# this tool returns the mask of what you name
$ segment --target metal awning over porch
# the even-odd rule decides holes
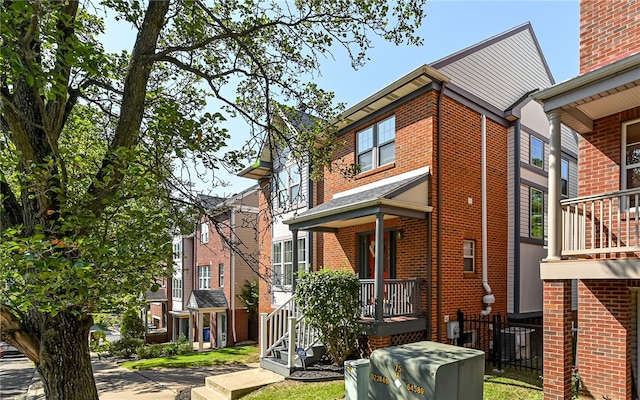
[[[428,205],[429,172],[428,167],[425,173],[374,187],[364,186],[353,191],[343,192],[332,199],[283,222],[288,225],[292,231],[296,230],[334,232],[341,228],[376,221],[376,214],[383,214],[385,219],[399,217],[426,219],[428,213],[432,211],[432,206]]]
[[[213,290],[193,290],[190,296],[187,308],[189,312],[189,327],[193,326],[193,313],[198,312],[198,329],[199,351],[203,351],[203,314],[208,313],[225,312],[229,308],[227,300],[223,290],[219,289]],[[190,337],[190,345],[193,345],[193,337]]]

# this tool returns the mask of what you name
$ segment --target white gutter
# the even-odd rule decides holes
[[[235,251],[233,247],[235,242],[235,216],[236,210],[234,206],[231,210],[230,223],[231,223],[230,236],[231,245],[230,246],[231,251],[230,260],[230,273],[231,297],[230,301],[231,305],[232,331],[234,345],[237,341],[236,330],[235,305],[235,296]]]
[[[481,119],[481,178],[481,203],[482,225],[481,229],[482,241],[482,285],[487,293],[482,300],[486,305],[485,309],[481,311],[481,315],[486,316],[490,314],[492,310],[492,305],[495,301],[495,297],[492,293],[492,290],[488,283],[487,238],[487,165],[486,147],[487,147],[486,115],[482,114]]]

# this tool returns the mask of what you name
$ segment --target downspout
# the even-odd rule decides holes
[[[442,329],[440,321],[440,317],[442,313],[441,294],[442,266],[442,250],[441,246],[442,242],[441,232],[442,226],[442,171],[442,121],[442,101],[446,83],[442,81],[438,97],[437,110],[437,135],[438,139],[437,146],[437,190],[437,228],[436,243],[437,251],[436,274],[436,298],[437,316],[436,320],[437,332],[437,341],[441,340]]]
[[[235,306],[236,302],[235,289],[235,250],[233,246],[235,245],[235,225],[236,209],[234,206],[231,210],[230,223],[231,223],[230,236],[231,245],[230,264],[230,277],[231,293],[230,297],[231,307],[232,329],[233,340],[234,344],[237,342],[236,329],[236,319]]]
[[[487,161],[486,152],[487,142],[486,119],[486,115],[482,114],[481,119],[481,178],[482,216],[482,273],[482,284],[487,294],[482,299],[483,303],[486,304],[486,308],[480,312],[482,316],[486,316],[490,314],[492,310],[492,305],[495,301],[495,297],[492,293],[492,290],[488,282],[487,247],[487,201],[486,197],[487,191]]]

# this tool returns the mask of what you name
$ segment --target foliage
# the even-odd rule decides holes
[[[323,269],[319,271],[301,274],[295,291],[295,299],[310,326],[318,331],[321,339],[334,363],[341,366],[349,355],[357,349],[358,338],[361,333],[359,293],[360,285],[358,279],[354,274],[344,271],[338,271]]]
[[[259,350],[257,346],[236,346],[211,351],[182,355],[164,357],[124,362],[121,366],[133,370],[144,370],[158,368],[187,368],[205,366],[239,364],[254,363],[259,361]]]
[[[582,389],[583,385],[582,379],[580,375],[579,374],[578,368],[574,367],[572,370],[572,385],[571,383],[572,391],[572,395],[574,399],[578,399],[579,397],[580,390]]]
[[[119,324],[121,319],[118,315],[107,313],[93,313],[92,316],[95,324],[97,324],[101,329],[105,330],[109,330],[115,328]]]
[[[140,293],[157,287],[156,278],[171,276],[171,238],[173,231],[189,225],[187,215],[207,213],[193,187],[193,179],[213,170],[210,187],[222,185],[215,171],[221,168],[237,171],[263,147],[279,147],[285,141],[295,157],[318,168],[329,167],[330,154],[335,148],[333,125],[343,107],[312,81],[320,70],[320,61],[343,49],[354,67],[363,65],[374,35],[395,43],[421,44],[415,33],[424,16],[424,0],[353,0],[264,2],[255,0],[210,2],[177,0],[157,1],[104,0],[93,2],[41,0],[37,1],[0,1],[0,71],[0,226],[0,332],[34,361],[50,398],[98,399],[95,383],[91,381],[88,336],[94,312],[119,312],[135,303]],[[105,14],[132,28],[134,41],[130,50],[111,54],[100,41],[105,29]],[[315,118],[293,135],[279,130],[274,117],[281,111],[301,109]],[[239,116],[247,122],[250,141],[242,148],[227,150],[231,138],[224,121]]]
[[[145,359],[161,357],[164,353],[164,346],[160,344],[154,344],[148,345],[144,344],[146,345],[141,346],[136,349],[136,354],[139,359]]]
[[[124,314],[122,319],[121,332],[121,338],[132,338],[143,339],[146,330],[143,322],[138,313],[135,309],[128,309]]]
[[[117,358],[131,358],[137,351],[137,349],[144,345],[144,340],[137,338],[123,338],[110,344],[109,349],[110,354]]]
[[[103,344],[109,343],[106,337],[106,333],[104,331],[100,330],[95,330],[97,331],[92,331],[90,335],[90,349],[92,349],[92,351],[96,351],[94,349],[98,348],[100,345],[101,339]]]
[[[237,295],[240,299],[244,301],[247,307],[247,311],[250,317],[256,317],[258,313],[259,299],[259,285],[257,281],[245,281],[245,284],[243,285],[241,293]]]

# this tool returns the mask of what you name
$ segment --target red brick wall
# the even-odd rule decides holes
[[[580,74],[584,73],[640,51],[640,2],[624,0],[581,0],[580,5]]]
[[[432,280],[432,327],[440,323],[445,334],[443,315],[436,316],[436,233],[442,233],[442,312],[454,319],[458,308],[467,313],[477,314],[483,309],[482,298],[485,293],[481,280],[481,118],[479,114],[448,98],[444,98],[443,120],[443,185],[442,229],[437,228],[435,214],[433,218],[433,268],[431,277],[427,276],[427,221],[401,218],[385,221],[385,228],[395,227],[404,231],[404,238],[397,242],[396,266],[398,278],[420,277]],[[431,196],[435,212],[437,208],[436,197],[436,107],[437,93],[432,91],[410,101],[369,123],[357,126],[344,134],[345,146],[336,155],[337,161],[348,164],[355,162],[354,152],[356,132],[395,113],[396,121],[396,164],[364,173],[351,180],[346,179],[336,172],[326,174],[324,184],[326,202],[336,193],[430,165],[433,179]],[[489,282],[496,296],[495,312],[506,312],[507,294],[506,290],[507,196],[507,153],[506,128],[487,118],[488,202],[488,217],[489,247],[488,252]],[[322,234],[325,246],[324,266],[335,268],[346,267],[355,272],[357,268],[357,233],[375,230],[375,224],[371,223],[342,229],[336,234]],[[466,238],[476,241],[475,273],[463,274],[463,242]]]
[[[544,357],[544,399],[549,400],[562,400],[572,398],[571,393],[572,342],[571,337],[571,280],[562,280],[560,281],[544,281],[544,300],[543,321],[545,329],[543,335]]]
[[[578,337],[578,351],[579,373],[583,380],[586,391],[596,398],[631,399],[631,297],[632,293],[628,287],[640,287],[640,281],[612,280],[585,280],[579,282],[579,308],[578,312],[580,317]]]

